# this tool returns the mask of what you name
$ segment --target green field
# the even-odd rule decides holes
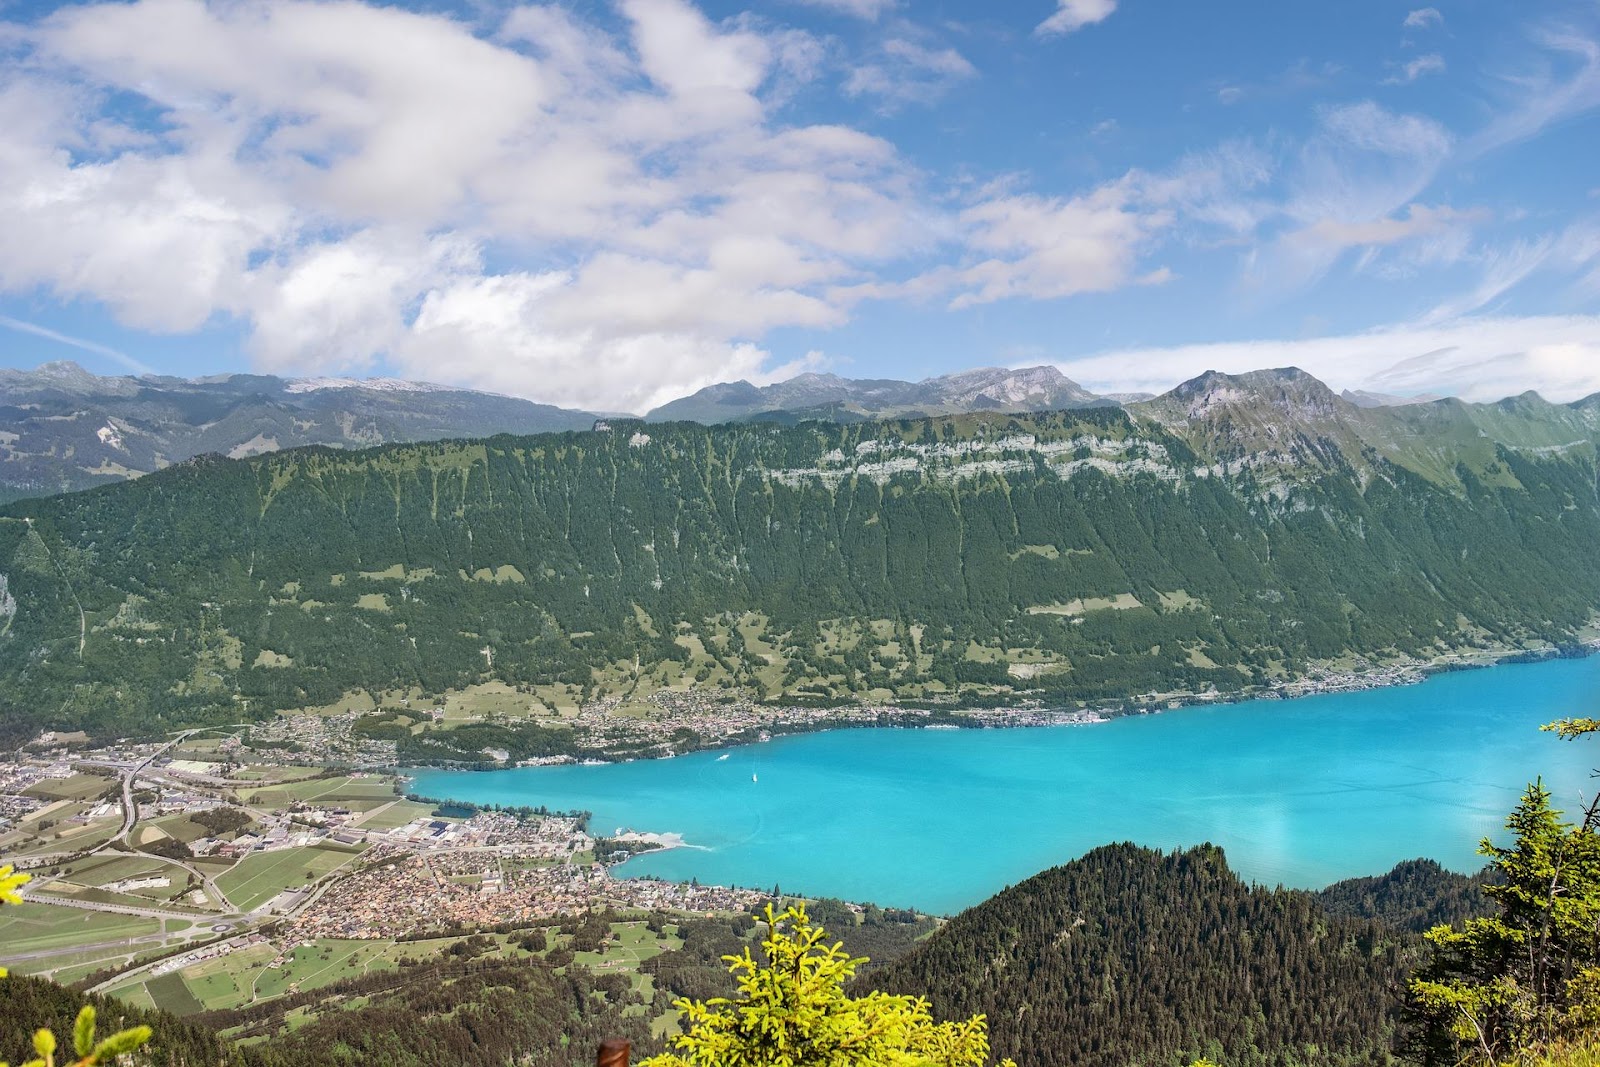
[[[277,784],[266,784],[241,791],[248,803],[260,807],[282,808],[296,802],[307,802],[365,810],[396,799],[392,779],[374,776],[352,777],[340,776]]]
[[[433,805],[415,803],[410,801],[399,800],[390,805],[374,810],[374,813],[360,819],[357,825],[363,829],[388,830],[402,826],[417,818],[430,815],[434,809]]]
[[[239,910],[249,911],[267,902],[284,890],[301,886],[351,860],[356,853],[316,847],[286,849],[265,853],[254,853],[241,860],[229,871],[216,879],[218,885]]]
[[[162,921],[156,919],[29,902],[18,906],[10,906],[0,913],[0,963],[7,963],[7,957],[45,950],[69,948],[75,945],[130,939],[159,933]]]
[[[256,975],[278,954],[272,945],[256,945],[184,968],[173,977],[181,977],[191,994],[208,1010],[231,1008],[249,1002]]]
[[[183,815],[162,817],[148,824],[141,822],[141,825],[152,825],[160,829],[168,836],[187,844],[209,835],[210,831],[203,826],[193,822]]]
[[[192,993],[179,972],[172,972],[150,980],[143,984],[152,1001],[157,1007],[181,1016],[195,1014],[205,1009],[204,1005]]]
[[[680,945],[681,941],[671,933],[656,935],[642,922],[620,922],[612,924],[613,940],[605,946],[604,952],[579,952],[574,955],[575,962],[598,972],[619,971],[627,974],[634,990],[650,1002],[654,998],[654,977],[640,972],[639,965],[644,961]]]
[[[174,890],[182,885],[188,876],[186,871],[157,859],[149,859],[142,857],[121,857],[114,853],[103,853],[62,869],[63,877],[79,884],[89,886],[104,886],[108,883],[153,875],[164,875],[174,878]]]
[[[259,998],[269,998],[292,992],[302,992],[320,988],[343,978],[354,977],[374,971],[392,970],[397,966],[390,954],[394,946],[390,941],[319,939],[309,946],[296,947],[287,962],[280,967],[263,972],[255,984],[255,992]]]
[[[77,774],[65,779],[44,779],[25,790],[23,794],[44,799],[86,800],[98,797],[118,784],[116,778],[91,774]]]

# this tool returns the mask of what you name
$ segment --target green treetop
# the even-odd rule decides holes
[[[747,947],[742,955],[724,957],[739,983],[740,996],[699,1002],[681,998],[675,1005],[682,1011],[687,1031],[673,1041],[677,1051],[646,1059],[641,1067],[982,1067],[989,1054],[986,1020],[981,1014],[960,1022],[934,1022],[926,999],[875,991],[859,998],[847,995],[843,986],[864,958],[851,958],[808,918],[803,904],[778,913],[768,904],[763,948],[768,963],[759,965]]]
[[[1500,881],[1484,889],[1500,909],[1497,915],[1469,921],[1461,928],[1438,926],[1427,935],[1435,948],[1434,957],[1411,982],[1411,1007],[1420,1021],[1418,1054],[1429,1064],[1474,1059],[1490,1064],[1541,1057],[1573,1041],[1590,1040],[1600,1027],[1600,806],[1600,796],[1590,803],[1577,823],[1563,822],[1540,781],[1530,784],[1506,823],[1515,838],[1504,848],[1486,839],[1480,847]],[[1600,731],[1600,720],[1566,720],[1546,727],[1567,739]]]

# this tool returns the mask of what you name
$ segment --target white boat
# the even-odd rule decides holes
[[[754,772],[752,775],[752,781],[753,783],[758,781],[757,776]]]
[[[725,754],[719,755],[716,759],[717,762],[728,760],[732,754],[726,753]]]

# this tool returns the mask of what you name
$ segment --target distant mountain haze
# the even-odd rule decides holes
[[[1054,410],[1113,405],[1117,401],[1089,392],[1048,365],[1021,369],[982,368],[910,382],[888,379],[849,379],[830,374],[809,373],[761,388],[744,381],[714,385],[649,411],[647,421],[693,421],[707,423],[738,421],[802,412],[827,418],[830,410],[846,417],[842,421],[932,416],[988,410],[1009,412]]]
[[[194,379],[154,376],[99,377],[70,362],[55,362],[30,371],[0,370],[0,501],[82,489],[135,477],[212,451],[238,457],[315,444],[356,449],[388,443],[588,429],[596,414],[569,410],[510,397],[424,383],[382,379],[286,379],[262,375],[232,375]]]

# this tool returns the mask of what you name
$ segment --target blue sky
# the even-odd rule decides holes
[[[806,369],[913,379],[979,365],[1053,364],[1093,389],[1158,391],[1200,371],[1300,364],[1336,386],[1491,398],[1532,388],[1566,401],[1600,388],[1600,2],[1151,3],[1146,0],[1008,0],[1004,3],[823,0],[395,4],[171,0],[69,6],[0,0],[0,212],[0,367],[71,357],[102,373],[388,375],[454,383],[594,409],[639,410],[717,380],[782,378]]]

